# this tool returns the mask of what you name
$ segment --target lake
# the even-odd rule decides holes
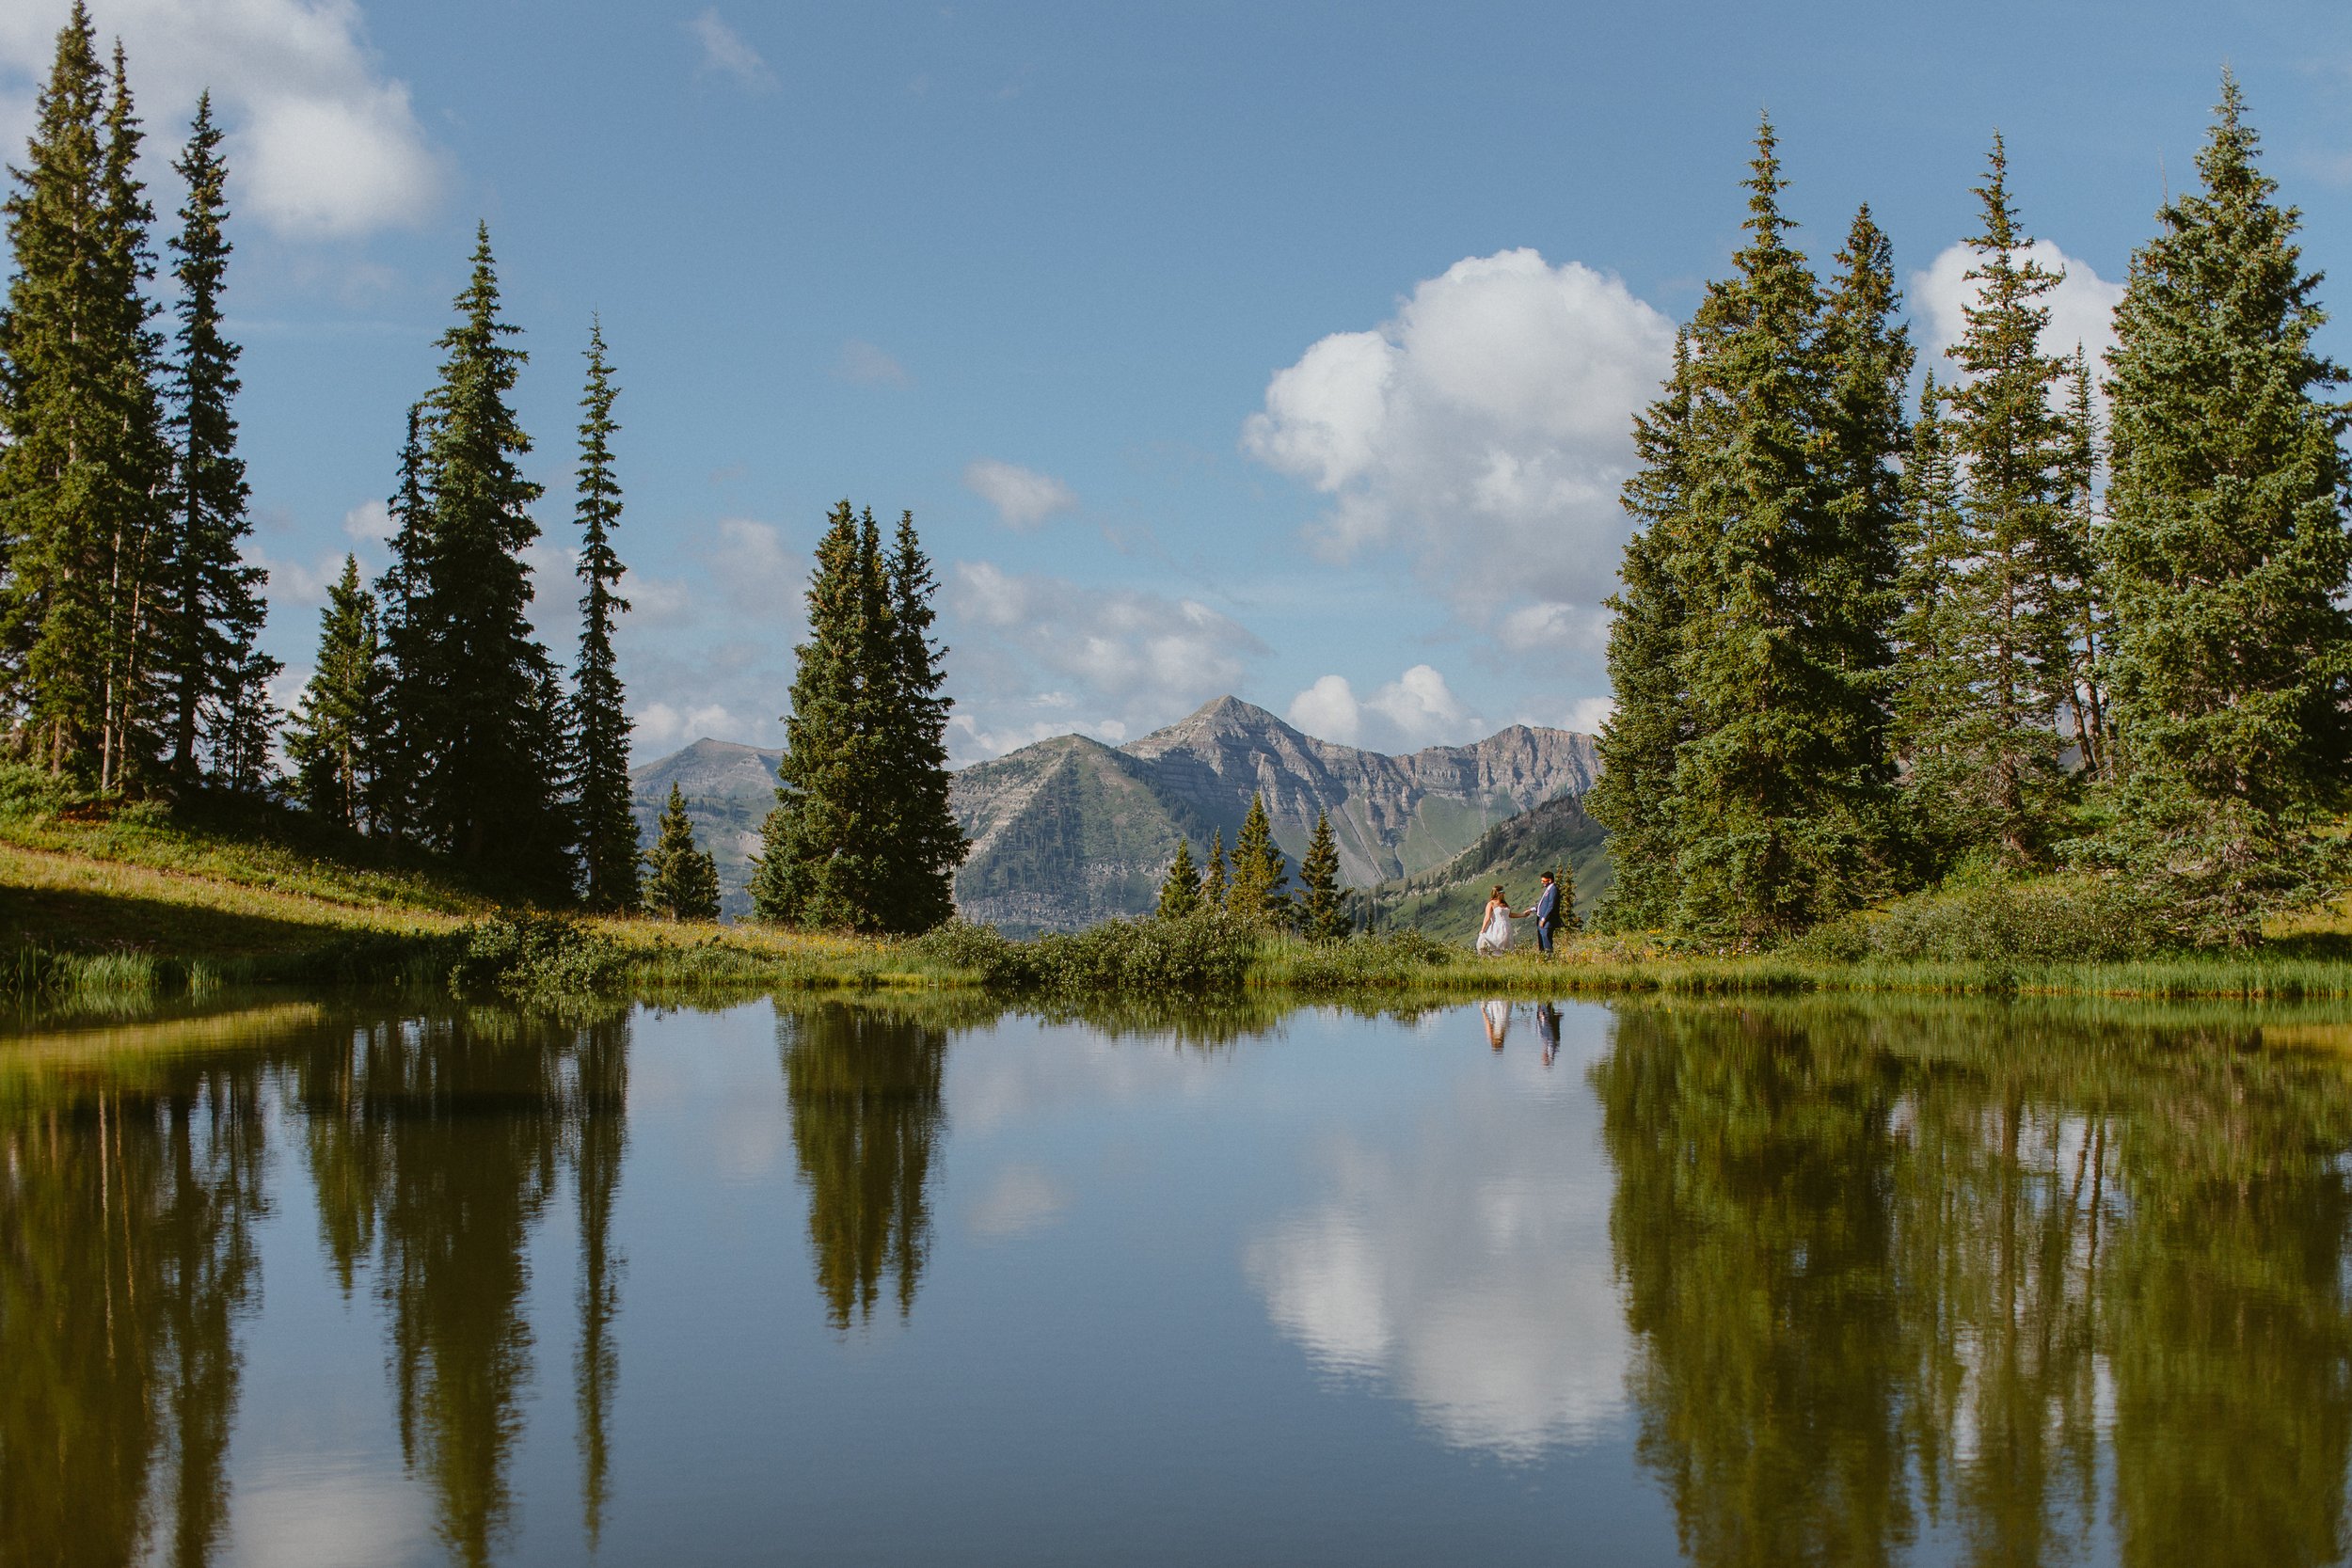
[[[1446,1006],[1397,1015],[1249,1004],[1184,1015],[1042,1018],[934,997],[890,1007],[780,1001],[560,1022],[485,1009],[273,999],[145,1020],[66,1022],[0,1042],[0,1564],[1145,1563],[2323,1563],[2345,1560],[2352,1426],[2352,1012],[1920,1001]]]

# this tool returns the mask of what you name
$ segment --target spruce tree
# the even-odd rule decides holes
[[[2258,937],[2261,911],[2333,879],[2315,830],[2352,802],[2352,621],[2344,605],[2352,555],[2344,511],[2352,480],[2340,441],[2346,415],[2328,394],[2346,374],[2316,351],[2318,275],[2302,270],[2296,209],[2279,206],[2235,80],[2226,76],[2213,128],[2198,160],[2200,185],[2159,212],[2161,230],[2135,258],[2111,354],[2112,472],[2103,546],[2114,606],[2113,678],[2127,849],[2137,868],[2185,899],[2196,934],[2247,942]]]
[[[1316,827],[1299,868],[1300,885],[1296,913],[1296,927],[1309,941],[1322,942],[1344,940],[1350,929],[1350,922],[1342,901],[1339,886],[1340,863],[1335,839],[1326,815],[1319,812]]]
[[[870,509],[858,514],[846,499],[831,513],[807,591],[809,636],[800,646],[776,807],[766,821],[750,889],[758,919],[790,926],[903,933],[930,929],[953,914],[951,874],[968,848],[948,805],[941,648],[930,638],[935,583],[909,515],[903,515],[888,552]]]
[[[1677,750],[1672,811],[1679,817],[1677,927],[1742,944],[1765,943],[1877,896],[1895,878],[1888,855],[1889,768],[1884,745],[1885,623],[1892,615],[1891,482],[1884,401],[1908,351],[1891,322],[1894,297],[1883,245],[1864,215],[1831,321],[1804,255],[1788,244],[1774,133],[1761,125],[1749,181],[1749,243],[1733,257],[1734,276],[1710,287],[1694,321],[1688,547],[1677,558],[1685,608],[1681,658],[1692,710],[1692,736]]]
[[[383,652],[384,717],[370,790],[369,816],[374,831],[399,842],[415,836],[418,786],[433,694],[429,685],[428,630],[422,609],[430,577],[434,515],[425,488],[425,408],[421,403],[408,408],[405,438],[397,459],[395,486],[386,504],[392,530],[389,542],[390,565],[375,586],[380,642]]]
[[[1229,879],[1227,861],[1222,841],[1221,828],[1214,831],[1211,848],[1201,875],[1200,903],[1202,909],[1222,912],[1228,909]]]
[[[720,895],[714,856],[696,847],[691,822],[680,789],[675,782],[659,821],[655,845],[644,856],[649,874],[644,883],[644,900],[648,910],[673,920],[714,920],[718,917]]]
[[[2101,467],[2101,439],[2087,354],[2079,341],[2067,373],[2068,397],[2064,416],[2066,497],[2062,541],[2054,590],[2060,603],[2071,659],[2071,691],[2067,705],[2080,767],[2086,776],[2098,781],[2111,777],[2111,746],[2105,662],[2113,616],[2100,562],[2098,478]]]
[[[1281,852],[1275,843],[1261,794],[1255,794],[1233,848],[1231,884],[1224,902],[1228,911],[1239,917],[1256,921],[1279,921],[1288,904],[1282,891],[1288,879]]]
[[[271,693],[271,685],[283,672],[282,662],[247,642],[234,650],[221,679],[226,691],[208,726],[208,777],[215,786],[245,795],[274,795],[280,780],[273,750],[284,719]]]
[[[1895,629],[1894,746],[1923,870],[1931,879],[1943,872],[1976,830],[1967,807],[1974,780],[1962,749],[1960,727],[1972,707],[1972,690],[1959,658],[1963,613],[1957,578],[1965,565],[1966,528],[1961,511],[1960,475],[1943,409],[1946,393],[1931,371],[1926,377],[1904,471],[1899,596],[1903,608]]]
[[[1199,869],[1192,858],[1188,841],[1180,837],[1175,855],[1161,884],[1156,912],[1160,919],[1183,919],[1194,913],[1201,907],[1201,893]]]
[[[877,880],[877,925],[899,934],[918,934],[954,917],[952,875],[970,848],[950,807],[946,729],[950,703],[943,694],[945,648],[930,639],[936,582],[916,534],[911,512],[902,512],[891,548],[882,562],[888,592],[884,675],[887,683],[878,705],[889,814],[882,871]]]
[[[59,35],[52,73],[37,98],[35,132],[4,209],[15,267],[0,319],[0,657],[14,742],[19,753],[112,788],[136,782],[153,758],[158,580],[170,552],[162,497],[170,466],[156,383],[161,347],[142,287],[154,273],[147,229],[152,217],[135,173],[140,134],[119,46],[111,77],[100,63],[87,9],[78,0]]]
[[[532,449],[508,403],[526,355],[504,341],[519,330],[501,319],[495,266],[485,224],[479,229],[469,281],[455,302],[460,320],[438,340],[444,357],[438,384],[429,397],[423,479],[431,515],[421,593],[414,593],[404,626],[416,664],[404,674],[402,719],[416,766],[416,816],[427,839],[516,890],[541,898],[566,899],[573,894],[572,823],[564,800],[569,770],[562,696],[554,667],[527,618],[533,589],[524,552],[540,532],[529,511],[542,488],[523,476],[518,460]]]
[[[1661,397],[1635,420],[1634,436],[1640,466],[1623,488],[1622,505],[1636,522],[1619,565],[1620,591],[1606,602],[1613,616],[1606,653],[1614,705],[1597,740],[1602,769],[1585,801],[1587,811],[1609,829],[1614,882],[1609,905],[1611,922],[1620,929],[1655,929],[1668,925],[1679,897],[1678,820],[1672,806],[1677,756],[1692,732],[1692,711],[1683,679],[1684,603],[1680,556],[1689,546],[1688,502],[1692,372],[1687,332],[1677,332],[1672,373]]]
[[[615,395],[598,320],[592,323],[580,444],[576,513],[583,539],[577,570],[586,588],[580,604],[582,619],[573,700],[578,753],[577,801],[585,902],[592,911],[627,911],[639,903],[639,856],[629,782],[629,731],[612,643],[613,621],[630,608],[616,590],[625,570],[610,540],[622,510],[621,491],[612,468],[611,438],[618,428],[612,417]]]
[[[873,688],[887,595],[876,527],[869,511],[862,520],[846,499],[830,514],[806,592],[808,636],[799,646],[776,805],[762,825],[762,845],[749,887],[758,920],[796,927],[873,929],[886,820],[887,768],[875,719]]]
[[[366,827],[380,715],[381,666],[374,599],[361,583],[356,557],[347,555],[344,570],[321,615],[321,630],[315,669],[285,734],[285,751],[294,767],[296,796],[310,812],[349,829]]]
[[[179,286],[177,352],[171,378],[175,476],[170,498],[176,544],[164,589],[169,626],[160,662],[169,706],[170,771],[183,781],[197,775],[199,728],[210,712],[217,723],[252,706],[249,689],[232,689],[230,677],[245,675],[264,619],[265,571],[242,561],[239,545],[250,531],[243,460],[235,453],[236,424],[230,406],[240,387],[235,369],[240,351],[222,332],[221,299],[230,245],[225,234],[227,169],[218,150],[223,135],[212,120],[208,92],[200,97],[186,149],[173,166],[188,185],[180,232],[170,241]]]
[[[1958,815],[1974,823],[1976,841],[2015,867],[2038,863],[2064,803],[2057,715],[2073,693],[2073,662],[2064,594],[2069,461],[2064,419],[2052,401],[2065,367],[2041,346],[2050,311],[2041,301],[2060,277],[2034,261],[2007,187],[2005,147],[1996,135],[1981,188],[1984,230],[1968,241],[1978,259],[1966,276],[1979,290],[1965,309],[1966,330],[1948,352],[1963,373],[1949,394],[1949,437],[1961,474],[1964,567],[1952,580],[1960,604],[1954,655],[1970,699],[1949,734],[1963,795]]]

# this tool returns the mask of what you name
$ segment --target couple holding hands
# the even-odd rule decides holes
[[[1481,955],[1501,954],[1509,948],[1513,936],[1513,921],[1534,917],[1538,949],[1548,955],[1552,951],[1552,940],[1558,929],[1560,892],[1552,871],[1542,872],[1540,893],[1534,904],[1525,911],[1512,911],[1501,883],[1493,887],[1476,940],[1476,951]]]

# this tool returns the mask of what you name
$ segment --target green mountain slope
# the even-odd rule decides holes
[[[1382,883],[1373,893],[1379,928],[1416,927],[1448,942],[1471,942],[1493,885],[1501,883],[1515,909],[1532,908],[1544,869],[1565,872],[1574,892],[1574,907],[1581,917],[1589,913],[1613,881],[1604,829],[1585,815],[1577,798],[1561,797],[1497,825],[1468,848],[1440,866],[1407,879]],[[1522,936],[1532,941],[1532,932],[1521,927]]]

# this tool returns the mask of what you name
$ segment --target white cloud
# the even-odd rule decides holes
[[[2051,313],[2041,342],[2044,353],[2071,357],[2078,341],[2089,356],[2094,376],[2103,374],[2103,353],[2115,342],[2113,315],[2126,286],[2104,279],[2086,262],[2069,257],[2055,244],[2045,240],[2036,242],[2026,254],[2034,261],[2063,278],[2040,301]],[[1938,254],[1926,271],[1912,274],[1912,296],[1930,328],[1926,363],[1943,382],[1956,378],[1960,369],[1943,352],[1962,339],[1966,327],[1964,309],[1979,298],[1979,286],[1964,276],[1976,263],[1976,253],[1964,244],[1954,244]]]
[[[951,738],[960,759],[989,755],[1054,734],[1087,733],[1114,744],[1240,686],[1248,661],[1266,651],[1260,640],[1238,623],[1203,604],[1136,590],[1097,590],[1049,576],[1013,574],[984,561],[955,563],[946,594],[946,640],[956,650],[949,668],[958,705]]]
[[[1322,739],[1393,752],[1473,740],[1489,732],[1485,719],[1466,707],[1434,666],[1416,665],[1359,701],[1347,678],[1335,674],[1324,675],[1292,700],[1285,717],[1296,727]]]
[[[857,339],[845,341],[835,364],[834,374],[840,379],[855,385],[874,387],[906,387],[912,379],[896,358],[876,345]]]
[[[721,16],[715,8],[707,8],[685,24],[703,49],[702,70],[728,75],[739,84],[755,90],[771,90],[776,86],[774,76],[760,55]]]
[[[385,76],[365,42],[362,12],[355,0],[109,0],[97,16],[103,44],[119,35],[152,151],[176,150],[199,92],[210,87],[217,119],[228,128],[232,206],[278,233],[305,239],[342,238],[419,221],[430,212],[442,181],[441,161],[420,127],[406,83]],[[68,7],[54,3],[0,7],[0,75],[45,80]],[[11,101],[0,119],[18,119],[19,103]]]
[[[1068,1208],[1072,1196],[1069,1186],[1036,1165],[1017,1162],[1005,1167],[975,1201],[966,1212],[966,1223],[974,1233],[989,1240],[1005,1240],[1036,1233],[1054,1225]]]
[[[631,607],[627,623],[650,627],[670,626],[691,622],[693,614],[693,594],[688,584],[678,579],[647,578],[632,568],[625,570],[617,591]]]
[[[804,616],[804,594],[809,567],[807,557],[786,546],[781,530],[774,525],[748,518],[727,517],[716,524],[716,546],[707,552],[707,562],[734,608],[747,615],[764,618],[771,626],[782,617],[796,632]]]
[[[994,507],[1005,525],[1019,530],[1033,529],[1057,513],[1073,509],[1078,501],[1074,494],[1060,479],[995,459],[984,458],[970,463],[961,475],[964,485]]]
[[[659,700],[643,705],[632,714],[632,750],[645,749],[647,755],[706,737],[733,739],[746,733],[746,724],[723,705],[712,704],[682,709]]]
[[[1595,603],[1610,590],[1627,526],[1616,495],[1633,462],[1629,420],[1652,398],[1672,359],[1673,324],[1613,278],[1571,261],[1554,268],[1530,248],[1464,261],[1419,286],[1393,319],[1375,330],[1332,334],[1270,380],[1263,409],[1245,423],[1242,446],[1250,455],[1333,498],[1331,509],[1311,532],[1324,553],[1341,560],[1386,545],[1408,548],[1470,626],[1495,637],[1524,609]]]
[[[349,510],[343,518],[342,529],[347,537],[357,542],[380,544],[389,539],[394,531],[386,503],[381,500],[370,500]]]

